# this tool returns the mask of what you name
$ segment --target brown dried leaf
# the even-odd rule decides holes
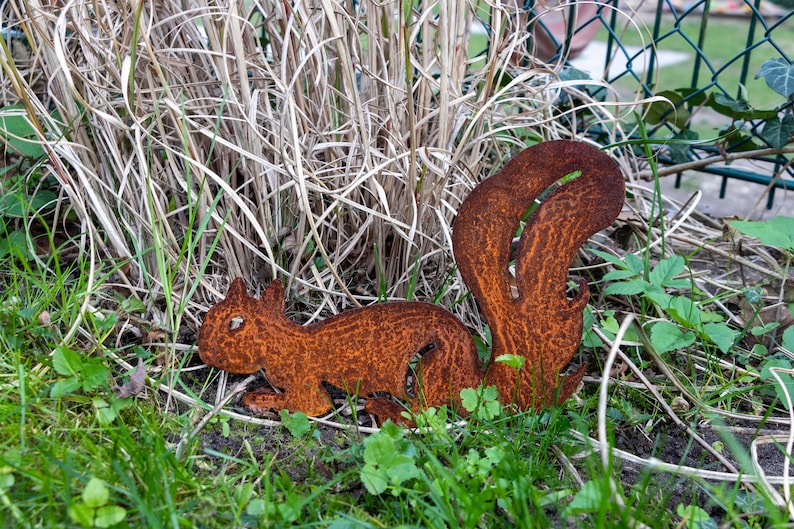
[[[145,386],[147,372],[143,361],[140,357],[136,367],[133,371],[128,382],[120,386],[117,385],[113,387],[113,391],[118,398],[129,398],[138,394],[142,391]]]

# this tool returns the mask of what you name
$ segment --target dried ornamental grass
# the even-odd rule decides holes
[[[139,296],[176,302],[171,310],[204,307],[225,290],[226,278],[240,276],[259,284],[279,274],[315,317],[321,311],[370,302],[380,296],[403,297],[412,289],[422,299],[436,298],[449,277],[446,305],[464,293],[454,271],[449,241],[450,225],[461,200],[478,180],[498,170],[509,156],[533,139],[583,136],[576,119],[557,120],[555,106],[575,95],[587,102],[587,95],[526,55],[528,33],[515,23],[519,14],[513,7],[450,2],[407,4],[400,2],[262,2],[247,4],[70,2],[46,5],[36,1],[8,1],[3,15],[8,27],[24,32],[33,53],[23,60],[5,56],[3,95],[10,103],[20,99],[51,149],[45,166],[57,177],[95,246],[92,257],[132,259],[115,277]],[[616,105],[592,105],[590,124],[618,131]],[[480,55],[469,49],[473,34],[489,26]]]

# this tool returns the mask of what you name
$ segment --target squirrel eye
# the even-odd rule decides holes
[[[232,317],[229,321],[229,330],[235,330],[241,328],[244,322],[244,319],[240,316],[234,316],[236,317]]]

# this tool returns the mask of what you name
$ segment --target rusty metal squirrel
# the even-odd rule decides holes
[[[565,376],[560,373],[576,353],[583,330],[583,312],[589,293],[586,281],[580,280],[578,294],[571,300],[566,295],[567,270],[576,252],[590,236],[609,226],[621,211],[625,194],[624,180],[616,163],[597,148],[578,142],[560,140],[537,144],[515,155],[500,172],[478,185],[462,203],[453,226],[453,251],[459,271],[472,292],[490,328],[492,339],[490,362],[481,366],[471,334],[453,314],[438,306],[421,302],[390,302],[351,310],[304,327],[289,320],[284,313],[284,291],[279,281],[272,282],[258,300],[248,295],[241,279],[233,281],[226,298],[208,311],[199,334],[199,355],[208,366],[245,375],[263,369],[270,383],[283,393],[258,390],[243,395],[243,404],[256,412],[279,408],[314,416],[330,411],[332,404],[323,382],[368,398],[364,408],[382,421],[389,418],[399,422],[406,406],[413,410],[459,403],[461,389],[495,384],[503,403],[513,403],[520,409],[546,406],[567,399],[581,380],[583,369]],[[525,223],[515,256],[515,279],[509,272],[511,244],[524,215],[540,196],[563,177],[581,173],[544,196]],[[503,354],[521,355],[526,359],[521,369],[493,360]],[[413,369],[415,384],[408,388],[409,369],[420,353],[424,353]]]

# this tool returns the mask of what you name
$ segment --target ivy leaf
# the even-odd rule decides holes
[[[776,110],[756,109],[749,105],[746,99],[736,99],[721,93],[708,95],[705,105],[725,116],[729,117],[734,121],[744,120],[746,121],[764,119],[769,119],[777,115]]]
[[[661,353],[672,351],[684,348],[695,342],[695,334],[688,331],[682,331],[680,327],[670,322],[663,321],[655,324],[652,328],[650,334],[651,343],[658,352]]]
[[[685,107],[685,97],[680,91],[674,90],[665,90],[656,94],[668,101],[654,101],[648,106],[645,119],[650,124],[655,125],[666,122],[670,123],[679,129],[684,129],[691,116],[691,112]]]
[[[660,261],[650,272],[650,280],[651,284],[659,286],[672,286],[668,283],[672,282],[678,287],[681,283],[672,279],[683,272],[685,265],[684,259],[679,255],[674,255]],[[684,286],[689,286],[688,280]]]
[[[562,81],[571,81],[582,80],[591,81],[593,77],[588,73],[582,70],[573,67],[567,66],[562,69],[559,73],[559,79]]]
[[[755,304],[760,303],[763,299],[764,294],[764,290],[759,286],[746,288],[743,292],[743,294],[748,303]]]
[[[733,330],[724,323],[709,323],[703,326],[704,333],[708,338],[711,341],[719,348],[722,353],[728,353],[733,346],[736,336],[735,330]]]
[[[0,139],[19,154],[28,158],[35,159],[44,156],[45,150],[41,144],[37,139],[36,131],[29,120],[22,104],[4,106],[0,115]]]
[[[732,111],[738,113],[744,112],[750,108],[747,101],[742,100],[731,97],[721,93],[718,93],[713,96],[713,100],[715,104],[727,107]]]
[[[794,217],[784,216],[779,216],[765,221],[742,221],[736,220],[727,222],[736,229],[746,235],[759,239],[763,244],[776,247],[785,250],[794,250]]]
[[[722,145],[725,150],[736,152],[745,152],[750,150],[764,148],[766,145],[756,141],[754,136],[745,129],[742,121],[733,121],[735,122],[719,131],[721,139],[718,143]],[[752,119],[768,119],[778,114],[774,113],[770,115],[753,117]]]
[[[781,149],[788,143],[788,140],[794,130],[794,116],[787,114],[781,118],[775,117],[765,122],[761,137],[765,140],[774,148]]]
[[[0,259],[8,255],[13,255],[25,260],[32,260],[33,254],[28,245],[27,237],[23,231],[11,231],[7,237],[0,239]]]
[[[755,79],[763,77],[770,88],[779,94],[786,98],[790,98],[794,93],[794,66],[786,60],[781,58],[767,60],[761,67]]]
[[[757,492],[741,491],[737,491],[734,501],[734,505],[738,507],[741,512],[747,513],[760,510],[764,500],[762,498]]]
[[[20,193],[9,193],[0,198],[0,211],[5,216],[23,218],[32,213],[38,212],[47,206],[51,206],[57,202],[58,196],[52,191],[45,189],[40,189],[35,194],[31,195]]]
[[[690,148],[693,141],[699,139],[699,134],[695,131],[688,129],[684,129],[672,136],[674,141],[670,142],[666,145],[674,163],[684,163],[690,161],[692,154]]]

